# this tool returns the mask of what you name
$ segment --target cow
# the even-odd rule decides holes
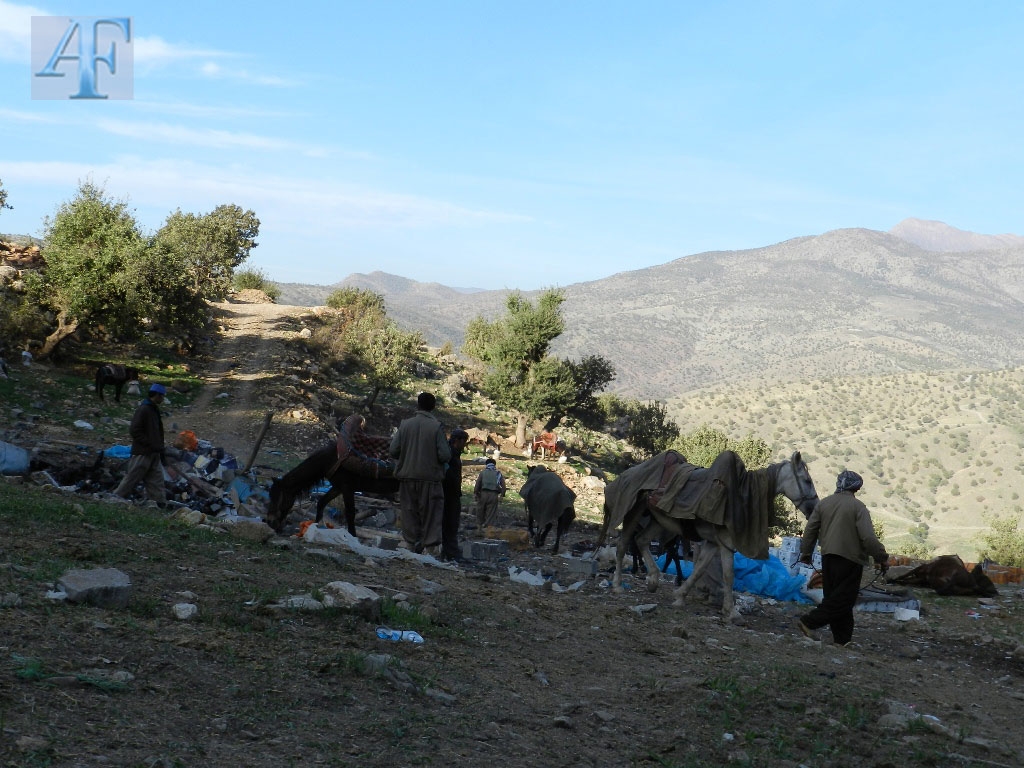
[[[968,596],[997,597],[999,593],[997,588],[984,572],[981,565],[977,564],[972,570],[968,571],[962,560],[956,555],[943,555],[917,567],[901,576],[890,579],[891,583],[929,587],[941,596]]]

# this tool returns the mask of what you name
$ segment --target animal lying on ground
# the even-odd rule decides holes
[[[98,367],[95,378],[95,387],[99,397],[103,400],[103,389],[105,385],[115,385],[115,401],[120,402],[122,389],[126,382],[139,380],[140,375],[138,369],[117,364],[106,363]]]
[[[929,587],[941,596],[966,596],[975,595],[985,597],[998,597],[998,590],[984,572],[979,563],[969,572],[961,559],[956,555],[943,555],[917,567],[902,576],[891,579],[891,583]]]
[[[321,523],[326,505],[339,495],[343,496],[347,531],[355,537],[355,506],[354,495],[356,491],[391,496],[399,491],[399,480],[393,477],[371,477],[354,473],[339,464],[336,443],[331,443],[312,454],[285,475],[273,482],[269,491],[270,500],[266,521],[278,534],[282,531],[289,512],[300,494],[307,492],[321,480],[326,479],[330,485],[330,490],[317,501],[316,522]]]
[[[616,567],[612,583],[614,591],[621,592],[622,563],[630,543],[633,539],[648,566],[647,586],[650,591],[656,591],[660,574],[647,545],[654,539],[665,540],[677,535],[711,544],[702,548],[691,577],[677,589],[674,605],[681,606],[694,585],[719,553],[724,585],[723,614],[729,620],[739,620],[731,588],[733,581],[733,554],[736,550],[755,559],[767,559],[768,527],[774,515],[774,497],[781,494],[790,499],[805,517],[809,517],[818,501],[813,482],[799,451],[793,453],[789,460],[755,470],[747,470],[739,456],[731,451],[723,451],[707,469],[690,464],[678,453],[669,450],[627,470],[605,488],[604,522],[598,544],[602,544],[606,535],[621,522],[622,528],[616,552]],[[649,504],[649,497],[656,492],[657,503]]]
[[[523,499],[527,511],[528,533],[533,538],[535,547],[541,548],[552,526],[556,526],[556,537],[552,552],[557,553],[562,536],[567,532],[575,517],[574,502],[576,494],[566,486],[557,473],[548,470],[539,464],[530,468],[526,481],[519,492]],[[534,526],[535,522],[537,526],[535,533]]]

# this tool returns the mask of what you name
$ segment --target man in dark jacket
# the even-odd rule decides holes
[[[798,620],[800,630],[809,637],[814,637],[814,630],[826,626],[830,627],[836,645],[847,645],[852,637],[854,626],[853,610],[860,588],[864,568],[870,555],[883,573],[887,568],[888,554],[874,533],[871,517],[865,505],[854,495],[863,486],[863,480],[859,474],[847,470],[838,475],[835,493],[819,502],[807,523],[801,544],[801,561],[809,564],[816,542],[820,539],[822,558],[823,602]]]
[[[164,446],[164,432],[159,406],[164,400],[166,389],[162,384],[154,383],[149,388],[148,397],[142,401],[134,413],[129,430],[132,439],[131,454],[125,477],[113,493],[123,498],[127,498],[139,482],[144,482],[147,497],[162,506],[166,501],[163,470]]]
[[[458,533],[461,517],[462,475],[462,467],[461,456],[468,441],[468,433],[460,428],[452,430],[448,443],[452,454],[443,479],[444,505],[442,520],[442,559],[458,561],[461,557],[458,541]]]
[[[395,476],[400,480],[400,500],[402,533],[407,545],[415,552],[439,555],[442,536],[441,530],[444,504],[443,481],[446,463],[451,459],[451,451],[442,426],[433,413],[436,401],[432,394],[423,391],[417,398],[418,409],[413,416],[402,421],[391,442],[389,454],[398,460]]]

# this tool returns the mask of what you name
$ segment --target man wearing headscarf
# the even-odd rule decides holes
[[[870,555],[883,573],[887,568],[888,554],[874,532],[869,511],[861,501],[855,498],[855,493],[862,488],[863,480],[859,474],[846,470],[838,475],[835,493],[819,502],[807,523],[801,545],[801,562],[809,563],[816,543],[820,540],[822,558],[823,602],[798,620],[799,629],[809,637],[814,637],[814,630],[829,625],[836,645],[846,646],[851,640],[854,627],[853,609],[859,592],[864,569]]]

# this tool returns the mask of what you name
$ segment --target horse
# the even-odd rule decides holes
[[[649,495],[659,486],[637,481],[630,473],[642,469],[649,476],[665,478],[657,464],[646,467],[664,454],[628,470],[606,488],[606,501],[601,541],[611,527],[613,512],[607,500],[621,498],[614,487],[617,482],[637,490],[632,499],[625,497],[619,503],[628,505],[622,519],[622,529],[616,551],[616,565],[612,585],[614,591],[621,594],[622,562],[632,543],[639,550],[647,566],[647,589],[655,592],[661,578],[648,544],[655,539],[666,541],[675,536],[704,541],[711,545],[702,547],[692,574],[676,591],[674,606],[681,607],[690,591],[713,560],[716,552],[720,555],[725,593],[723,601],[723,615],[730,620],[738,619],[731,587],[734,579],[732,554],[739,550],[752,557],[767,558],[767,530],[775,496],[782,494],[791,500],[805,517],[809,517],[818,501],[818,496],[806,465],[798,450],[787,460],[756,470],[747,470],[737,454],[725,450],[708,469],[679,462],[680,456],[675,454],[675,464],[681,469],[676,481],[668,481],[674,496],[659,501],[657,507],[649,504]],[[685,518],[672,516],[673,508],[685,512]]]
[[[109,384],[115,386],[115,401],[120,402],[122,388],[126,382],[136,381],[141,377],[137,368],[107,363],[98,367],[95,376],[95,387],[99,398],[103,400],[103,387]]]
[[[336,444],[332,443],[313,453],[293,469],[273,482],[269,491],[270,500],[265,521],[278,533],[282,532],[286,518],[299,495],[310,490],[320,480],[327,479],[331,489],[317,501],[316,522],[320,523],[323,518],[323,512],[329,502],[341,494],[344,502],[347,531],[355,537],[355,508],[354,495],[356,491],[392,497],[399,489],[399,480],[393,477],[372,477],[355,473],[341,465],[338,461]]]
[[[981,564],[976,564],[973,570],[968,571],[962,560],[956,555],[943,555],[917,567],[901,576],[890,579],[891,583],[906,585],[926,586],[933,589],[940,596],[965,596],[998,597],[999,591],[985,573]]]

